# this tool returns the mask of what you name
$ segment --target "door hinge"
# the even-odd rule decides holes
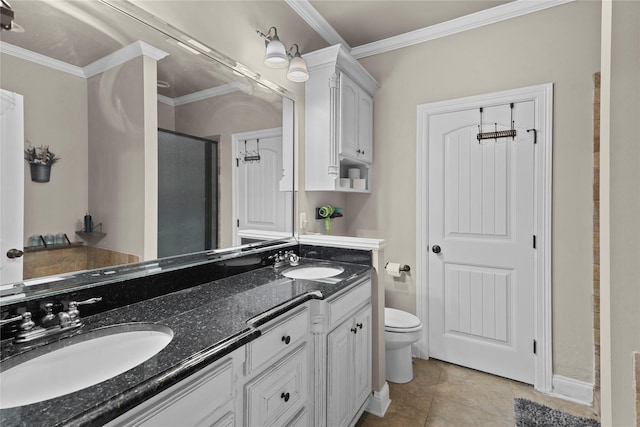
[[[533,353],[536,354],[537,354],[537,344],[536,340],[533,340]]]
[[[239,160],[240,159],[236,158],[236,166],[239,167]]]
[[[533,235],[533,247],[535,250],[537,246],[536,245],[536,235]]]
[[[238,219],[236,220],[237,224],[237,227],[241,226],[240,225],[240,220]]]

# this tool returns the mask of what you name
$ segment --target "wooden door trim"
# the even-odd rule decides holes
[[[514,102],[535,101],[535,128],[537,132],[537,141],[535,154],[534,185],[534,232],[536,236],[536,246],[534,274],[535,297],[534,306],[534,328],[537,345],[535,361],[534,387],[538,390],[547,393],[552,391],[552,351],[551,294],[552,285],[551,268],[551,221],[552,185],[552,139],[553,83],[539,85],[419,105],[417,109],[416,184],[416,264],[416,313],[424,325],[428,325],[428,268],[429,241],[428,236],[428,184],[429,118],[433,115],[504,104]],[[418,357],[428,359],[429,354],[428,341],[428,327],[424,327],[420,341],[417,343]]]

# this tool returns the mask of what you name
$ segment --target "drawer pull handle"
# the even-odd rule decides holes
[[[284,393],[284,391],[281,395],[281,398],[286,402],[288,402],[290,398],[290,393]]]
[[[363,323],[357,323],[356,326],[360,329],[364,328],[363,327]]]
[[[286,335],[288,336],[283,336],[281,340],[283,342],[287,345],[289,344],[291,340],[290,336]]]
[[[352,333],[356,334],[357,332],[357,328],[353,327],[355,328],[352,328],[350,329]]]

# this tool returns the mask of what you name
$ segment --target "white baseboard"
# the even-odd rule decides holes
[[[383,418],[391,402],[389,394],[389,387],[386,381],[380,391],[374,391],[372,396],[371,396],[365,409],[365,411],[371,414]]]
[[[552,382],[552,390],[551,395],[557,397],[567,400],[586,405],[591,406],[593,401],[593,395],[594,385],[590,383],[585,382],[558,375],[553,375]]]

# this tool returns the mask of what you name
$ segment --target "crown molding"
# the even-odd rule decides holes
[[[352,48],[350,53],[357,59],[367,57],[436,39],[499,22],[568,3],[576,0],[517,0],[515,1],[441,23],[389,38]]]
[[[169,54],[142,41],[137,41],[106,56],[84,67],[79,67],[8,43],[0,41],[0,52],[14,56],[43,66],[70,74],[77,77],[88,78],[115,67],[124,63],[138,56],[148,56],[157,61],[167,56]]]
[[[174,107],[176,106],[175,103],[174,99],[163,95],[158,94],[157,97],[158,102]]]
[[[158,101],[173,107],[179,106],[203,100],[242,90],[246,86],[238,81],[212,88],[207,89],[182,96],[174,98],[166,97],[168,96],[158,95]]]
[[[348,52],[352,48],[314,7],[310,3],[308,0],[285,0],[286,3],[310,26],[327,42],[331,45],[341,44]]]
[[[91,77],[123,64],[139,56],[147,56],[157,61],[169,55],[169,54],[142,41],[137,41],[116,51],[84,67],[83,70],[87,78]]]
[[[4,42],[0,41],[0,52],[50,68],[70,74],[77,77],[86,77],[82,68],[77,66],[72,65],[26,49]]]
[[[306,61],[309,72],[312,73],[316,70],[328,67],[336,67],[347,74],[353,79],[372,97],[381,86],[362,65],[340,44],[337,44],[332,46],[305,54],[301,57]]]

